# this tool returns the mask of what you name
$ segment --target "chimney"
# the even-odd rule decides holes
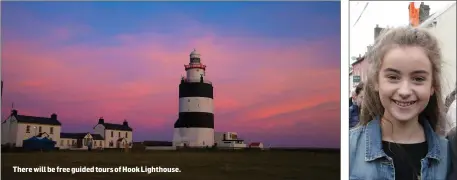
[[[422,1],[419,7],[419,23],[421,23],[425,21],[430,15],[430,7],[429,5],[425,5]]]
[[[124,120],[123,125],[124,126],[128,126],[128,124],[127,120]]]
[[[378,23],[374,29],[374,39],[376,40],[384,29],[384,28],[379,27]]]
[[[51,116],[52,121],[53,120],[57,120],[57,114],[53,113]]]
[[[12,117],[13,116],[17,116],[18,115],[18,111],[15,109],[14,108],[11,112]]]
[[[101,118],[100,116],[98,124],[104,124],[104,120],[102,116]]]

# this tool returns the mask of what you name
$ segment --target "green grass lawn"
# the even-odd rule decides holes
[[[110,179],[114,180],[123,179],[131,180],[142,179],[149,179],[172,180],[178,179],[197,180],[238,180],[243,179],[276,180],[289,179],[306,180],[339,179],[340,173],[340,157],[339,153],[323,152],[319,153],[300,151],[227,152],[221,151],[217,152],[195,152],[161,151],[132,152],[128,153],[115,152],[66,152],[2,153],[1,158],[2,163],[1,180],[27,180],[35,179],[58,180],[82,179],[86,180],[101,179]],[[180,173],[154,173],[149,174],[145,173],[77,173],[73,175],[70,173],[23,173],[13,172],[13,166],[17,166],[31,168],[40,166],[63,167],[69,168],[82,166],[111,167],[127,166],[131,167],[140,166],[160,166],[166,168],[176,167],[180,169]]]

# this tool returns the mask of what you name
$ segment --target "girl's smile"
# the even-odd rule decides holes
[[[406,101],[396,100],[392,99],[393,102],[401,108],[407,108],[415,104],[417,101]]]

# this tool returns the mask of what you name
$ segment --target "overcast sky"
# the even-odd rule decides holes
[[[391,26],[392,27],[406,25],[409,23],[409,15],[408,6],[410,2],[406,1],[402,2],[374,2],[350,1],[350,22],[349,26],[350,30],[350,56],[357,56],[366,52],[366,47],[374,42],[374,28],[378,23],[380,27]],[[424,1],[425,4],[430,6],[430,14],[441,11],[454,2],[450,1]],[[355,24],[367,3],[368,5],[356,25]],[[416,8],[418,8],[421,2],[416,2]]]

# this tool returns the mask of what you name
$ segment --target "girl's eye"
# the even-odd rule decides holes
[[[400,78],[398,76],[390,75],[386,77],[389,79],[392,80],[397,80]]]
[[[416,77],[412,79],[415,81],[420,82],[426,81],[425,80],[425,78],[423,77]]]

